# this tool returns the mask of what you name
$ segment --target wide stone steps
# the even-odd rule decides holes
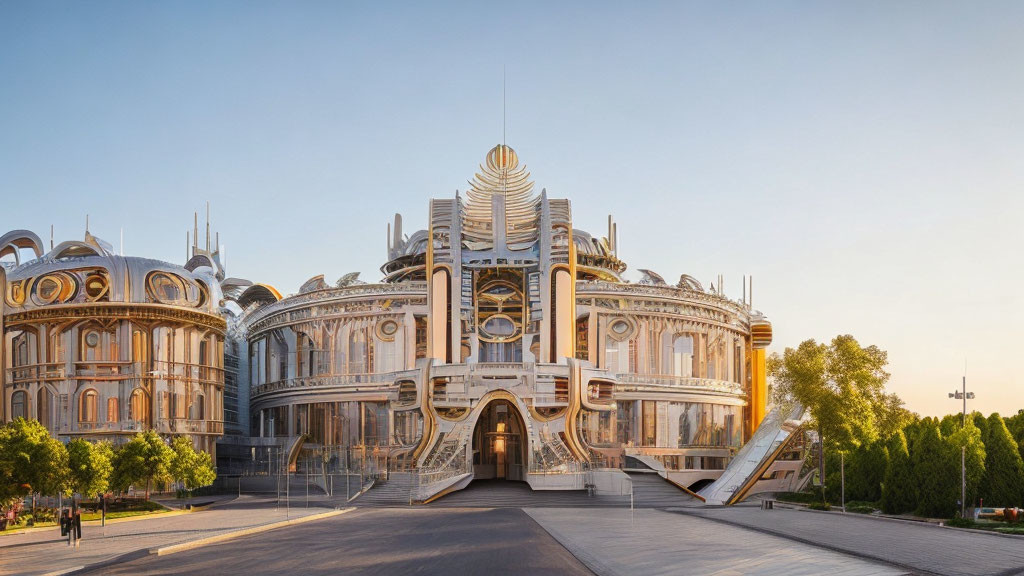
[[[451,493],[429,504],[433,507],[509,508],[534,507],[565,507],[569,508],[588,507],[629,507],[629,497],[588,496],[584,490],[560,491],[533,491],[527,483],[501,480],[478,480],[473,482],[465,489]]]
[[[478,480],[472,482],[464,489],[450,493],[428,504],[433,507],[504,508],[541,507],[630,507],[630,496],[590,495],[584,490],[533,491],[526,482],[495,480]],[[633,505],[638,508],[658,508],[700,505],[699,501],[687,493],[654,473],[629,472],[629,476],[633,483]],[[386,482],[378,482],[370,490],[351,501],[354,506],[388,507],[409,505],[410,496],[415,490],[415,479],[412,475],[392,473]]]
[[[378,481],[366,492],[355,498],[352,503],[358,506],[385,506],[408,505],[410,500],[410,495],[415,491],[416,481],[413,475],[401,473],[392,473],[386,481]]]
[[[633,490],[634,506],[640,508],[656,508],[686,506],[697,505],[701,502],[685,491],[666,480],[656,473],[632,472],[627,472],[633,484]]]

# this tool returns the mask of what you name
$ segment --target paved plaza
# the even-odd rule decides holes
[[[416,507],[411,509],[389,508],[361,509],[348,514],[164,557],[148,557],[104,570],[103,574],[213,574],[227,571],[249,576],[293,573],[390,575],[405,574],[486,574],[490,576],[524,574],[562,574],[570,576],[584,576],[592,573],[521,510],[512,508],[490,509],[445,509]]]
[[[167,546],[305,516],[324,513],[328,509],[315,507],[308,508],[294,506],[289,510],[277,508],[275,499],[250,496],[243,496],[209,509],[185,514],[162,515],[108,522],[105,528],[93,522],[83,524],[83,539],[77,548],[69,547],[66,538],[62,538],[57,527],[27,531],[21,534],[0,535],[0,575],[58,573],[107,561],[135,553],[143,553],[151,548]]]
[[[148,553],[151,549],[220,535],[285,520],[285,509],[275,509],[275,499],[246,496],[197,512],[85,527],[85,537],[79,549],[70,549],[55,528],[0,537],[0,574],[86,573],[91,574],[192,574],[241,573],[251,576],[301,572],[307,574],[520,574],[621,575],[716,574],[867,576],[913,574],[1024,576],[1024,538],[982,534],[918,523],[793,509],[762,510],[750,504],[727,508],[698,507],[657,507],[643,508],[583,506],[514,505],[521,497],[506,489],[506,507],[442,506],[385,507],[357,506],[354,510],[160,556]],[[290,518],[307,518],[333,510],[326,501],[310,507],[292,506]]]
[[[904,574],[908,571],[780,538],[693,517],[679,521],[681,516],[660,510],[642,509],[632,511],[625,509],[599,511],[584,509],[545,509],[526,509],[526,512],[599,576],[627,575],[646,576],[690,574],[792,576],[828,574],[832,576],[884,576]]]
[[[918,571],[953,576],[968,576],[1024,574],[1024,537],[999,535],[952,529],[932,524],[871,517],[857,514],[828,513],[799,509],[781,509],[763,511],[749,505],[732,507],[712,508],[678,508],[671,511],[690,518],[710,519],[724,526],[742,527],[800,542],[812,543],[817,546],[879,560]]]

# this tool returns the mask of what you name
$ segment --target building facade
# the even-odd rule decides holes
[[[488,153],[464,195],[429,201],[427,229],[405,235],[399,214],[390,228],[383,282],[365,285],[350,275],[331,286],[320,275],[305,283],[298,294],[283,299],[266,296],[244,304],[252,436],[318,448],[340,446],[379,456],[388,469],[415,475],[423,497],[482,478],[522,479],[536,489],[578,488],[586,470],[649,467],[687,488],[715,479],[765,415],[765,347],[771,343],[771,324],[744,299],[736,301],[684,274],[674,286],[647,269],[640,284],[623,281],[626,264],[617,257],[616,226],[609,216],[607,236],[599,237],[574,227],[569,201],[538,192],[514,150],[499,144]]]
[[[84,241],[63,242],[44,254],[42,241],[33,233],[19,229],[0,237],[0,329],[3,339],[0,355],[3,421],[34,417],[60,439],[81,438],[121,442],[143,429],[170,435],[189,434],[197,447],[215,454],[215,441],[224,431],[224,342],[226,323],[220,307],[219,267],[207,251],[198,251],[185,267],[154,260],[116,255],[110,245],[86,232]],[[33,258],[22,263],[23,254]]]
[[[141,430],[190,435],[198,447],[213,453],[220,438],[222,472],[271,469],[257,462],[257,452],[293,469],[303,451],[327,462],[373,461],[373,469],[408,476],[421,500],[488,478],[526,481],[535,489],[577,489],[600,481],[600,471],[648,468],[693,491],[716,479],[766,416],[765,349],[771,342],[771,324],[743,298],[737,301],[685,274],[673,286],[648,269],[638,284],[623,280],[626,263],[618,258],[616,226],[610,216],[604,237],[574,227],[570,202],[538,191],[514,150],[502,144],[490,150],[464,193],[428,202],[427,228],[406,235],[400,214],[390,225],[382,281],[369,285],[350,273],[333,284],[316,275],[288,298],[270,286],[226,276],[216,249],[198,247],[198,222],[185,266],[120,255],[87,231],[84,242],[64,242],[44,254],[41,240],[27,230],[0,236],[1,419],[36,418],[59,437],[122,440]],[[768,479],[799,478],[799,462],[791,473],[776,467]]]

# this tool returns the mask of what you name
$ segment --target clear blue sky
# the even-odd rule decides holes
[[[892,389],[923,415],[951,412],[959,406],[945,395],[959,384],[966,356],[977,409],[1010,413],[1024,407],[1020,361],[1024,344],[1024,232],[1024,2],[577,3],[351,4],[347,3],[11,2],[0,3],[0,231],[27,227],[46,237],[55,224],[57,240],[80,239],[89,212],[93,231],[116,245],[123,226],[127,253],[182,262],[193,212],[210,200],[231,275],[274,284],[287,293],[320,272],[330,281],[352,270],[374,281],[385,258],[385,225],[398,210],[410,231],[425,225],[427,200],[463,190],[486,151],[501,139],[502,69],[508,76],[508,140],[550,196],[571,198],[577,227],[603,234],[608,212],[619,220],[620,254],[632,268],[651,268],[671,280],[686,272],[706,283],[721,272],[730,296],[740,297],[742,273],[755,275],[755,304],[775,322],[775,350],[846,332],[889,351]]]

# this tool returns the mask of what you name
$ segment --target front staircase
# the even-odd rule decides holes
[[[701,505],[700,501],[682,489],[662,477],[656,472],[627,471],[632,482],[633,494],[633,505],[638,508],[657,508]]]
[[[416,474],[393,472],[388,475],[387,479],[379,479],[375,481],[370,489],[354,498],[351,502],[357,506],[375,506],[379,507],[396,506],[409,506],[411,497],[415,498],[415,493],[418,486]]]

